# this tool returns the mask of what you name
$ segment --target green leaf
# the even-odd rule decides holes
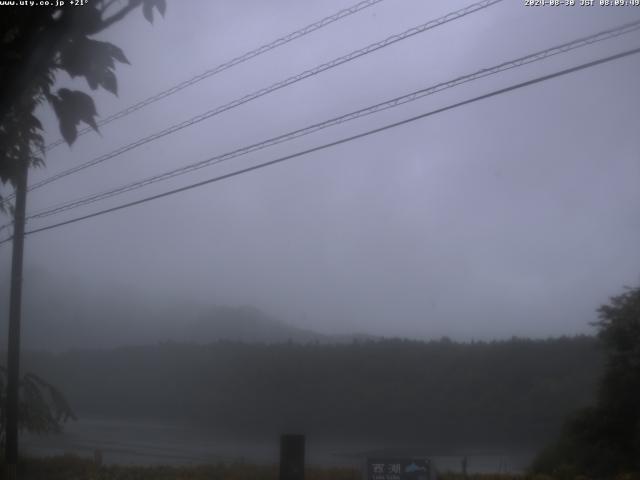
[[[166,0],[144,0],[143,3],[142,9],[144,17],[151,23],[153,23],[153,8],[157,9],[161,16],[164,16],[166,9]]]
[[[50,100],[55,112],[59,120],[61,133],[66,142],[70,145],[74,143],[77,138],[77,126],[81,120],[91,126],[94,130],[98,130],[97,124],[95,120],[97,113],[93,99],[88,95],[80,91],[73,91],[63,88],[58,91],[58,95],[51,95]]]
[[[130,64],[122,49],[110,43],[105,42],[106,45],[112,57],[121,63]]]
[[[166,1],[164,0],[157,0],[156,3],[156,7],[161,15],[163,18],[166,11]]]
[[[81,120],[88,124],[97,130],[97,126],[95,123],[94,117],[98,115],[92,97],[80,91],[73,91],[66,89],[61,89],[57,92],[64,103],[63,108],[68,109],[72,117],[78,122]]]
[[[112,70],[108,70],[104,72],[101,84],[108,91],[117,96],[117,80],[115,75]]]
[[[76,40],[62,50],[60,64],[72,77],[84,76],[91,89],[95,90],[100,86],[117,95],[117,82],[113,71],[115,67],[114,60],[124,63],[129,63],[122,50],[111,43],[82,38]]]
[[[142,11],[145,18],[148,22],[152,24],[153,22],[153,2],[148,0],[144,0],[146,1],[143,4]]]
[[[68,145],[72,145],[77,138],[77,128],[73,121],[69,118],[60,118],[60,131],[62,136]]]

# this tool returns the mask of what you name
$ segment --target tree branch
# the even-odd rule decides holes
[[[107,28],[113,24],[121,20],[130,12],[139,6],[139,3],[130,1],[128,5],[122,8],[117,12],[108,18],[104,19],[100,25],[100,28],[91,33],[97,33]],[[110,4],[114,2],[112,1]]]

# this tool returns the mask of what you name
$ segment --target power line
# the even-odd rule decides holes
[[[438,18],[409,29],[399,34],[393,35],[381,41],[372,44],[293,76],[206,112],[131,143],[104,155],[35,183],[28,188],[34,190],[52,182],[98,164],[153,141],[186,128],[224,112],[232,109],[263,96],[353,60],[452,21],[489,7],[504,0],[484,0]]]
[[[341,10],[331,15],[297,30],[219,65],[167,89],[113,114],[97,122],[97,126],[103,126],[128,115],[149,105],[178,92],[199,82],[265,53],[282,46],[295,40],[383,1],[385,0],[364,0],[350,7]],[[64,143],[64,139],[60,138],[46,146],[45,150],[48,151]],[[78,131],[78,136],[92,131],[92,127],[86,127]]]
[[[25,232],[25,236],[56,228],[131,207],[213,183],[290,160],[299,157],[372,135],[441,113],[519,89],[602,64],[640,53],[640,47],[596,60],[519,83],[459,102],[419,115],[358,134],[269,161],[182,187],[86,215]]]
[[[112,189],[73,200],[65,202],[33,214],[27,217],[28,219],[43,218],[118,195],[206,167],[210,166],[313,133],[320,130],[417,100],[424,97],[462,84],[545,59],[552,56],[636,31],[640,29],[640,20],[606,30],[490,67],[398,97],[318,123],[244,147],[157,175]]]

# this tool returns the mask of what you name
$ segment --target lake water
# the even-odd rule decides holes
[[[270,442],[264,441],[223,439],[210,431],[180,424],[84,418],[76,422],[69,422],[61,435],[37,436],[25,434],[21,437],[21,452],[37,456],[61,455],[69,452],[91,458],[96,449],[101,450],[105,464],[154,465],[158,464],[179,465],[191,465],[224,462],[244,462],[266,464],[276,464],[279,457],[277,436]],[[447,455],[437,454],[417,445],[391,446],[329,443],[307,438],[307,464],[327,466],[348,466],[360,468],[366,456],[402,455],[427,456],[432,459],[439,470],[460,471],[462,458],[466,455],[469,473],[483,472],[510,473],[523,471],[532,459],[533,452],[486,451],[470,448],[465,451]]]

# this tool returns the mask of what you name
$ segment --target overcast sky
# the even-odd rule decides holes
[[[47,272],[72,291],[123,289],[150,304],[172,299],[203,304],[252,304],[296,325],[329,333],[363,332],[416,337],[449,336],[459,340],[588,333],[598,305],[640,279],[640,89],[640,55],[631,57],[496,97],[278,165],[122,211],[31,236],[26,240],[27,289],[37,272]],[[32,212],[75,197],[114,187],[243,146],[640,17],[640,7],[525,7],[523,0],[508,0],[271,94],[31,193],[27,209]],[[138,11],[100,37],[122,47],[132,64],[118,66],[119,98],[100,92],[94,98],[103,117],[271,40],[353,4],[354,0],[207,1],[169,2],[166,17],[149,25]],[[79,139],[70,150],[66,145],[49,152],[46,169],[31,173],[32,183],[304,70],[472,3],[458,0],[385,0],[380,4],[227,71]],[[640,45],[638,32],[449,90],[372,116],[71,212],[28,224],[31,229],[207,178],[373,128],[546,73]],[[41,111],[51,141],[59,137],[57,124],[48,110]],[[10,247],[0,245],[0,267],[5,279],[9,277]],[[59,81],[89,91],[85,82]]]

